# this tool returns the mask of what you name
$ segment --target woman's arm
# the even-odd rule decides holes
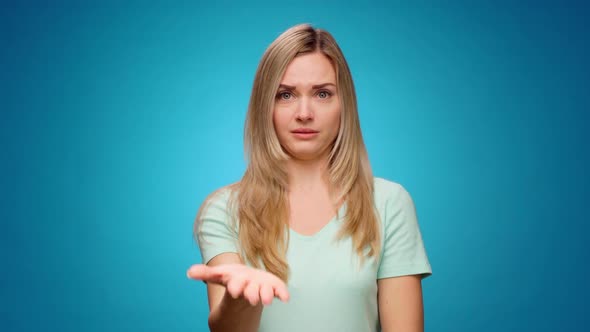
[[[409,275],[404,276],[380,279],[378,281],[378,300],[379,314],[381,327],[383,332],[424,332],[424,321],[421,279],[421,275]]]
[[[259,324],[262,311],[262,305],[260,304],[253,306],[244,298],[240,296],[234,299],[222,284],[207,283],[207,289],[210,312],[208,323],[211,332],[248,331],[257,331]],[[227,264],[242,264],[238,255],[234,253],[223,253],[213,258],[207,265],[212,267]]]
[[[207,281],[209,308],[210,306],[209,325],[211,332],[250,331],[258,331],[263,305],[269,305],[275,296],[284,301],[288,300],[289,295],[285,284],[277,277],[267,272],[248,267],[242,263],[238,255],[234,253],[223,253],[211,259],[207,265],[196,265],[190,268],[186,275],[190,278]]]

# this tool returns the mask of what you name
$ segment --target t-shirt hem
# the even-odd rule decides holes
[[[413,264],[415,265],[410,265],[393,268],[383,270],[379,271],[378,276],[377,274],[377,279],[381,279],[395,277],[410,275],[421,275],[421,279],[423,279],[431,275],[432,275],[432,270],[429,265],[421,264]]]
[[[225,248],[223,249],[217,250],[213,252],[205,252],[202,257],[203,259],[203,264],[206,264],[211,260],[217,256],[224,253],[234,253],[239,254],[237,250],[234,248]]]

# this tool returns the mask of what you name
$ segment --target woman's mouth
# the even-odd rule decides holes
[[[293,130],[292,133],[295,137],[302,139],[309,139],[315,137],[319,132],[319,131],[308,128],[298,128],[300,129]]]

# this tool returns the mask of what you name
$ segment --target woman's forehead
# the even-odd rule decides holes
[[[301,87],[310,87],[314,85],[318,85],[328,83],[336,84],[336,75],[331,61],[324,55],[321,53],[317,52],[315,53],[307,54],[298,56],[289,63],[281,81],[281,84],[290,86]]]

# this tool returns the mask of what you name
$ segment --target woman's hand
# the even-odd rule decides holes
[[[187,273],[187,277],[192,279],[201,280],[205,282],[218,284],[224,286],[232,298],[236,299],[242,297],[248,301],[253,307],[260,302],[264,305],[270,305],[275,296],[284,302],[288,302],[289,294],[285,283],[278,277],[268,272],[258,269],[251,268],[242,264],[227,264],[212,266],[198,264],[190,267]]]

